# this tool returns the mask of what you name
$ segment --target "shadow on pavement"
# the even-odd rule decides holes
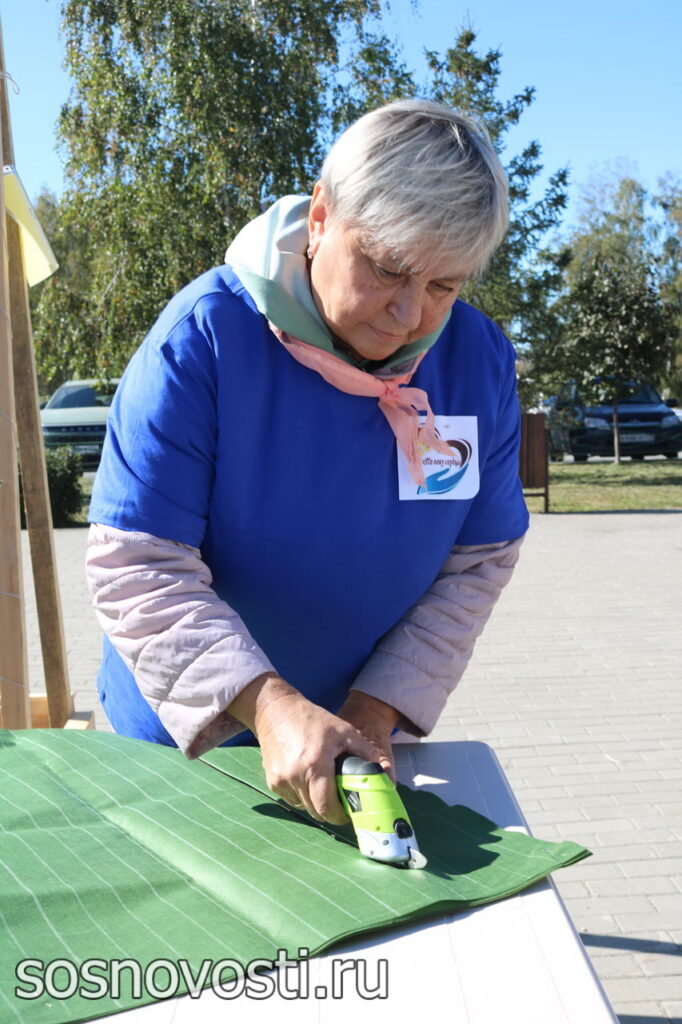
[[[624,936],[605,935],[586,933],[580,933],[580,937],[584,945],[588,946],[605,947],[631,950],[636,952],[657,953],[668,955],[678,955],[682,953],[682,946],[677,943]]]
[[[672,1017],[662,1016],[644,1015],[619,1014],[618,1017],[619,1024],[682,1024],[682,1018],[678,1016]]]

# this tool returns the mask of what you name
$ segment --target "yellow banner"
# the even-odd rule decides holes
[[[35,213],[23,186],[13,166],[5,165],[4,170],[5,203],[7,211],[20,226],[21,232],[26,279],[29,286],[37,284],[53,274],[58,267],[57,261]]]

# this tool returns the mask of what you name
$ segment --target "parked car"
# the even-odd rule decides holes
[[[100,461],[109,410],[119,379],[104,382],[95,379],[67,381],[56,390],[40,413],[45,448],[67,446],[80,455],[84,469],[96,469]]]
[[[625,383],[618,405],[618,417],[621,454],[640,459],[647,455],[663,455],[675,459],[682,448],[682,422],[671,408],[678,404],[676,399],[663,400],[655,389],[645,380],[633,380]],[[607,400],[608,388],[604,387],[599,396],[599,381],[595,381],[597,396],[590,405],[583,402],[574,383],[567,384],[560,392],[555,403],[548,410],[549,448],[551,458],[558,459],[565,453],[572,454],[576,461],[584,461],[591,455],[610,456],[614,455],[613,434],[614,405]]]

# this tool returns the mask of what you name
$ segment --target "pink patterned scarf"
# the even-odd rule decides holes
[[[408,373],[388,378],[375,376],[347,364],[333,354],[290,336],[271,322],[269,326],[278,339],[299,363],[317,372],[331,385],[348,394],[379,398],[379,407],[385,416],[407,461],[412,477],[419,486],[425,486],[420,447],[432,449],[452,458],[452,448],[439,438],[426,392],[419,388],[402,386],[409,382],[426,352],[417,356]],[[425,422],[420,426],[420,412],[427,414]]]

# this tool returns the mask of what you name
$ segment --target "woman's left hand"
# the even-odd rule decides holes
[[[351,690],[344,704],[338,712],[337,716],[355,727],[376,749],[379,755],[379,762],[395,784],[396,778],[391,742],[390,738],[400,716],[399,711],[380,700],[361,691]]]

